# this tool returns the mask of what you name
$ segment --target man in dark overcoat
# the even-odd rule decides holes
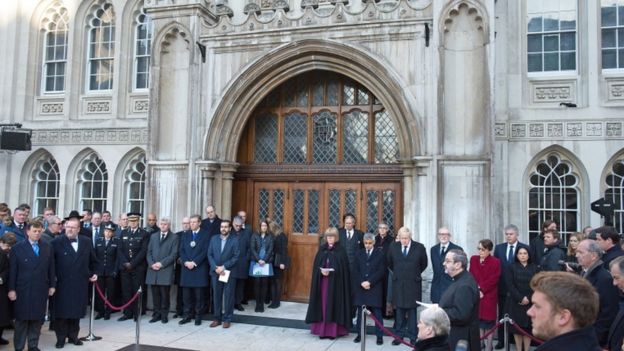
[[[124,303],[130,300],[145,283],[145,278],[147,267],[146,258],[149,239],[149,234],[143,229],[139,227],[140,213],[128,213],[128,228],[124,229],[121,234],[121,247],[119,255],[120,273],[120,279],[122,295],[122,299]],[[124,309],[123,314],[117,321],[122,321],[138,318],[138,310],[137,303],[135,300],[128,308]],[[142,289],[145,298],[146,289]],[[143,297],[143,301],[148,300]]]
[[[250,259],[250,248],[251,230],[246,230],[242,228],[244,221],[240,216],[235,216],[232,222],[232,227],[233,227],[231,235],[237,238],[239,246],[239,255],[236,264],[232,269],[231,274],[231,278],[236,279],[236,286],[234,308],[239,311],[244,311],[244,307],[242,305],[244,298],[244,293],[245,283],[248,278],[249,265]],[[250,225],[246,228],[250,229]]]
[[[220,226],[221,235],[212,237],[208,251],[208,259],[210,266],[211,283],[213,294],[213,305],[214,319],[210,325],[211,328],[223,324],[223,328],[230,328],[233,313],[235,293],[236,281],[231,275],[231,271],[237,263],[239,255],[239,248],[238,239],[230,234],[231,230],[231,222],[228,220],[222,220]],[[220,280],[220,276],[228,274],[225,272],[230,270],[230,277],[225,282]]]
[[[54,239],[52,243],[55,259],[55,268],[57,280],[57,290],[55,296],[55,331],[57,339],[56,348],[62,348],[67,340],[75,345],[83,345],[78,336],[80,319],[85,315],[89,292],[89,281],[97,282],[97,275],[94,273],[97,265],[97,260],[91,239],[79,234],[81,224],[77,218],[67,218],[65,225],[65,234]]]
[[[174,280],[177,287],[176,292],[176,300],[175,313],[173,318],[183,317],[183,290],[180,284],[181,271],[182,263],[180,259],[179,252],[179,244],[178,246],[178,253],[175,265],[175,269]],[[182,225],[181,230],[175,233],[175,235],[179,243],[184,232],[190,230],[190,217],[183,217],[181,224]]]
[[[353,303],[357,308],[357,324],[356,329],[357,335],[353,342],[360,342],[361,338],[361,322],[362,306],[364,305],[373,313],[377,320],[382,321],[382,309],[385,305],[383,290],[384,285],[383,282],[386,270],[386,261],[382,247],[375,247],[375,236],[370,233],[366,233],[363,238],[365,248],[359,251],[356,255],[356,259],[353,279],[354,283],[352,288],[354,297]],[[383,344],[383,332],[380,327],[376,327],[377,345]]]
[[[623,346],[624,338],[624,308],[620,308],[620,309],[610,328],[608,338],[608,350],[613,351],[621,351]],[[613,284],[617,286],[621,293],[624,293],[624,256],[621,256],[611,261],[610,266],[610,272],[613,279]]]
[[[421,274],[427,268],[428,260],[425,247],[411,238],[411,234],[408,228],[402,226],[397,233],[400,241],[392,245],[389,250],[387,259],[389,268],[393,271],[392,284],[392,301],[396,308],[396,334],[400,337],[409,337],[414,345],[417,334],[417,301],[422,301],[422,281]],[[394,339],[393,344],[398,345],[399,341]]]
[[[209,285],[209,267],[207,259],[207,255],[210,238],[208,232],[200,229],[201,218],[198,214],[190,217],[190,230],[183,233],[179,245],[179,255],[181,263],[181,268],[180,285],[183,289],[183,319],[178,322],[182,325],[188,323],[195,317],[195,325],[200,325],[205,308],[205,297],[206,289]]]
[[[450,230],[445,227],[440,227],[437,232],[438,244],[434,245],[430,250],[430,256],[432,265],[433,275],[431,285],[430,298],[432,303],[438,303],[442,295],[452,282],[451,278],[445,271],[443,264],[444,258],[447,252],[453,249],[463,250],[461,247],[450,241],[452,236]]]
[[[19,242],[11,248],[9,265],[10,269],[8,284],[8,298],[14,302],[14,311],[15,323],[14,344],[15,350],[23,350],[28,340],[28,350],[39,350],[38,343],[41,327],[45,316],[48,297],[55,293],[55,273],[54,256],[50,244],[40,240],[44,225],[38,221],[33,221],[27,231],[27,239]]]
[[[153,315],[150,324],[159,321],[167,324],[170,305],[170,288],[174,281],[174,264],[178,255],[179,241],[176,235],[170,231],[170,220],[166,217],[162,217],[158,226],[159,230],[151,234],[147,255],[147,262],[148,268],[146,278],[146,284],[151,285],[153,300]]]
[[[439,305],[447,314],[450,320],[451,328],[449,339],[451,350],[455,350],[458,341],[463,339],[468,341],[468,351],[480,351],[479,316],[479,292],[477,284],[472,275],[467,271],[468,263],[468,259],[464,251],[458,250],[451,250],[445,255],[444,264],[446,272],[453,279],[453,283],[449,287],[442,296]]]

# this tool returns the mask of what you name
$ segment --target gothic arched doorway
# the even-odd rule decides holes
[[[249,222],[256,231],[259,219],[268,216],[280,223],[289,239],[289,253],[292,259],[292,265],[286,277],[284,298],[297,301],[307,301],[313,259],[321,233],[329,226],[341,226],[344,213],[354,213],[358,219],[357,227],[364,232],[374,232],[379,222],[384,221],[394,230],[402,225],[402,183],[403,174],[399,161],[399,144],[394,123],[386,108],[366,87],[343,75],[326,71],[316,70],[293,77],[269,93],[255,109],[247,123],[238,148],[237,161],[240,165],[236,173],[233,186],[232,211],[247,209]]]

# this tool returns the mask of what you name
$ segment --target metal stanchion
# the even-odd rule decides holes
[[[362,305],[361,312],[361,320],[360,331],[361,347],[361,351],[365,351],[366,349],[366,345],[365,347],[366,341],[366,314],[367,310],[365,305]]]
[[[508,314],[505,314],[503,320],[502,318],[501,323],[503,323],[504,333],[504,350],[509,351],[509,338],[508,331],[509,333],[508,327],[508,323],[510,320],[510,318]]]
[[[135,344],[137,348],[139,346],[140,332],[140,321],[142,314],[142,288],[143,287],[139,286],[138,293],[139,294],[137,302],[136,302],[138,306],[137,309],[138,312],[136,318],[136,325]]]
[[[85,341],[95,341],[100,340],[103,338],[94,335],[93,332],[94,315],[95,311],[94,304],[95,306],[95,284],[98,282],[93,282],[92,285],[91,306],[90,316],[89,323],[89,333],[87,336],[80,338],[80,340]]]

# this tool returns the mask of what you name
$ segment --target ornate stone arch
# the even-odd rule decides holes
[[[441,13],[439,24],[439,30],[441,41],[441,46],[445,46],[445,38],[451,27],[455,18],[462,12],[465,10],[472,20],[475,29],[483,34],[483,45],[490,43],[489,42],[489,30],[488,13],[487,11],[480,2],[472,0],[454,0],[447,4]]]
[[[116,186],[113,191],[114,195],[113,200],[113,208],[117,209],[117,212],[121,212],[125,211],[125,207],[124,203],[126,198],[125,194],[126,190],[126,176],[136,162],[142,158],[145,165],[146,165],[145,159],[146,155],[145,150],[139,147],[136,147],[126,153],[121,159],[116,168],[114,177]],[[145,174],[148,172],[145,169]]]
[[[171,45],[172,40],[179,37],[185,42],[188,50],[192,51],[191,40],[191,32],[184,24],[174,21],[160,29],[153,39],[153,54],[154,66],[160,66],[161,60],[160,53],[167,52],[168,47]]]
[[[220,103],[215,111],[204,140],[203,159],[227,163],[236,162],[236,154],[241,134],[254,108],[267,94],[286,80],[303,72],[319,69],[340,73],[357,81],[371,91],[383,104],[394,119],[399,140],[400,159],[409,159],[420,154],[423,147],[418,126],[420,119],[415,110],[410,108],[411,97],[407,95],[400,76],[380,59],[354,46],[327,40],[307,39],[289,43],[273,50],[245,67],[223,92]]]
[[[48,159],[54,160],[55,164],[57,162],[56,158],[45,148],[40,148],[32,153],[23,164],[20,176],[20,203],[27,203],[32,204],[33,194],[33,179],[32,175],[39,163]],[[59,177],[61,178],[60,185],[64,184],[65,179],[61,177],[59,171]],[[62,193],[61,194],[62,186],[59,189],[59,198],[61,197]],[[60,211],[60,208],[56,209]]]

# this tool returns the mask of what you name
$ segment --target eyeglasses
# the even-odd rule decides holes
[[[480,251],[486,251],[488,250],[482,247],[481,247],[476,248]]]
[[[451,234],[449,233],[438,233],[439,236],[448,236]]]

